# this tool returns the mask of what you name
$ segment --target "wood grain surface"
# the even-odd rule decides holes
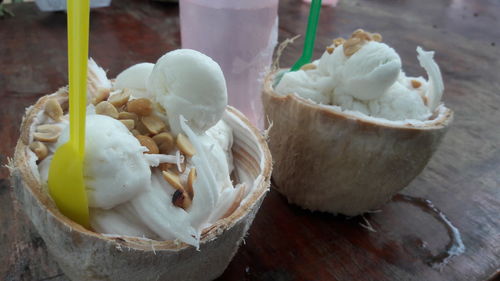
[[[401,56],[406,74],[425,75],[416,58],[416,45],[435,51],[445,82],[445,104],[455,111],[455,121],[427,168],[404,190],[404,194],[431,200],[460,232],[466,251],[451,258],[447,264],[431,266],[429,259],[446,251],[450,241],[447,229],[430,213],[397,197],[378,212],[354,218],[309,212],[288,204],[276,191],[269,192],[244,243],[220,280],[499,280],[500,254],[500,76],[500,2],[493,0],[342,0],[336,8],[324,7],[321,14],[315,52],[317,58],[333,37],[346,36],[358,27],[382,33],[385,42],[394,47]],[[67,83],[66,38],[66,13],[41,13],[32,2],[6,5],[16,16],[0,19],[0,164],[4,165],[13,152],[24,109],[41,96],[54,91]],[[178,5],[137,0],[116,0],[111,7],[92,10],[91,19],[90,55],[108,71],[111,78],[130,65],[145,61],[153,62],[165,52],[180,47]],[[47,253],[44,243],[12,199],[7,169],[0,168],[0,280],[68,280]],[[280,11],[280,40],[304,33],[309,6],[297,0],[281,0]],[[298,58],[302,45],[301,39],[287,49],[282,58],[282,65],[289,66]]]

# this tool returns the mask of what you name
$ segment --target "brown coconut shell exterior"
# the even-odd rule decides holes
[[[44,96],[32,107],[28,109],[21,125],[21,136],[17,143],[13,160],[9,167],[11,171],[11,181],[16,199],[45,242],[49,252],[67,276],[73,280],[211,280],[221,275],[236,252],[238,247],[251,224],[269,188],[271,169],[271,157],[265,141],[256,128],[239,112],[229,106],[224,117],[234,131],[233,155],[236,173],[243,173],[256,183],[256,187],[246,200],[229,216],[218,221],[209,228],[203,231],[199,251],[192,246],[176,241],[158,241],[122,236],[106,236],[84,228],[61,214],[42,185],[38,177],[33,171],[34,161],[28,146],[33,137],[30,128],[49,96]],[[63,88],[51,96],[67,101],[67,91]]]
[[[444,113],[430,123],[420,126],[414,126],[410,124],[392,125],[373,121],[363,120],[355,116],[322,106],[292,94],[283,96],[274,92],[272,85],[276,71],[265,76],[262,98],[266,117],[270,126],[268,142],[274,160],[273,181],[277,190],[287,197],[288,201],[307,209],[337,213],[352,216],[379,208],[399,191],[405,187],[422,171],[439,144],[453,118],[453,112],[446,108]]]

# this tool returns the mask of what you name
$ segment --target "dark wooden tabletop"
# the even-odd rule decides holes
[[[434,50],[445,80],[445,103],[455,111],[455,121],[438,150],[424,171],[401,193],[412,196],[429,199],[459,231],[466,249],[464,253],[450,258],[447,264],[431,264],[432,258],[445,254],[453,241],[436,213],[408,202],[403,196],[397,196],[379,212],[353,218],[305,211],[290,205],[275,191],[269,192],[244,243],[220,280],[499,280],[500,255],[500,3],[496,0],[342,0],[337,8],[326,7],[322,10],[316,45],[316,58],[333,37],[346,36],[358,27],[382,33],[384,40],[395,48],[401,55],[406,73],[414,75],[424,75],[416,59],[416,45]],[[3,165],[12,155],[24,109],[42,95],[53,92],[67,83],[65,13],[41,13],[32,2],[6,5],[16,16],[0,19],[0,161]],[[110,78],[132,64],[144,61],[154,61],[165,52],[180,47],[178,5],[137,0],[115,0],[110,8],[93,9],[91,23],[90,54],[101,65],[108,69]],[[0,173],[0,280],[68,280],[48,255],[44,243],[21,211],[17,210],[11,196],[7,169],[1,168]],[[309,7],[298,0],[282,0],[280,4],[280,40],[304,33]],[[303,43],[299,39],[282,57],[282,65],[290,65],[299,55]]]

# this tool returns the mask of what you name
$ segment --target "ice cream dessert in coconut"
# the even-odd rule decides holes
[[[285,71],[275,68],[266,76],[262,98],[270,129],[269,134],[269,146],[274,159],[273,179],[279,192],[285,195],[289,201],[308,209],[339,213],[352,216],[378,208],[411,182],[423,169],[434,152],[452,120],[453,114],[441,101],[444,88],[439,68],[433,59],[433,53],[417,48],[417,58],[427,73],[428,79],[420,77],[407,77],[402,70],[401,59],[394,49],[382,42],[382,35],[356,30],[348,40],[341,38],[333,39],[333,44],[327,47],[320,59],[305,65],[298,72],[285,72],[279,82],[277,78]]]
[[[28,108],[21,127],[21,135],[10,167],[16,197],[46,243],[48,249],[66,275],[73,280],[211,280],[220,275],[229,263],[251,223],[268,189],[271,170],[271,160],[265,141],[243,115],[227,104],[226,84],[220,66],[207,56],[192,50],[175,50],[164,55],[154,65],[146,63],[135,65],[124,71],[114,80],[108,80],[104,71],[93,60],[89,60],[87,121],[86,126],[86,147],[84,161],[84,177],[89,203],[91,229],[86,229],[62,215],[58,210],[47,191],[48,170],[54,151],[69,138],[69,123],[67,111],[68,94],[66,88],[41,98],[35,105]]]

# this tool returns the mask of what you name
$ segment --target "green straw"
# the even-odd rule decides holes
[[[318,24],[321,6],[321,0],[312,0],[308,20],[308,22],[302,55],[292,67],[290,71],[296,71],[300,69],[303,65],[308,63],[311,61],[313,53],[317,28]]]

